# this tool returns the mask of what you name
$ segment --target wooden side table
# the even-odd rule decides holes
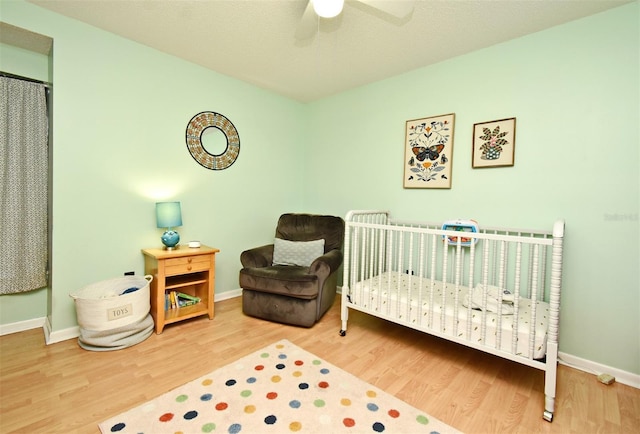
[[[151,299],[151,314],[154,320],[156,333],[160,335],[166,325],[202,315],[208,315],[210,320],[214,318],[215,255],[220,250],[203,245],[198,248],[191,248],[183,246],[171,251],[159,248],[143,249],[145,264],[145,274],[152,274],[154,278],[150,285]],[[173,308],[166,306],[166,295],[173,291],[178,292],[201,299],[198,303],[188,306]]]

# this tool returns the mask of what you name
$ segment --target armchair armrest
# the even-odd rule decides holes
[[[240,259],[243,267],[248,268],[261,268],[271,266],[273,261],[273,255],[274,245],[270,244],[247,250],[241,253]]]
[[[341,250],[334,249],[326,253],[313,261],[309,269],[309,274],[314,274],[321,276],[325,279],[339,268],[342,263],[343,259],[343,254]]]

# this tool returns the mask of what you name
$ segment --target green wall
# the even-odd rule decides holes
[[[277,215],[288,210],[344,214],[350,209],[387,208],[397,217],[438,221],[456,217],[476,218],[481,224],[549,228],[557,217],[567,221],[560,351],[640,375],[640,304],[638,267],[639,155],[639,80],[638,7],[635,3],[308,104],[302,105],[21,1],[3,4],[3,21],[54,38],[54,137],[53,330],[61,330],[75,325],[75,312],[67,292],[95,281],[116,276],[133,269],[142,274],[140,248],[158,245],[160,230],[154,227],[153,204],[163,191],[166,197],[182,201],[184,226],[179,230],[184,240],[197,239],[220,248],[216,279],[217,292],[236,290],[241,250],[270,241]],[[401,187],[405,120],[455,112],[452,190],[406,190]],[[206,109],[227,115],[239,131],[241,142],[240,158],[228,170],[215,172],[201,168],[186,151],[183,132],[190,117]],[[516,116],[518,122],[514,168],[471,169],[471,135],[473,123]],[[428,47],[414,50],[428,55]]]

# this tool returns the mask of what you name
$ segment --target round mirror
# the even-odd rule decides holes
[[[204,150],[210,154],[218,156],[223,154],[227,148],[227,138],[225,134],[219,129],[215,127],[208,127],[203,130],[200,139]]]
[[[227,168],[235,162],[239,154],[240,146],[240,142],[238,133],[233,124],[225,117],[219,113],[211,112],[201,112],[193,117],[188,123],[186,131],[186,142],[188,150],[194,159],[201,165],[206,168],[213,170],[221,170]]]

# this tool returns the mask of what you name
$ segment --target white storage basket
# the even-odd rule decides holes
[[[148,315],[150,310],[150,294],[149,283],[154,279],[150,274],[143,277],[128,276],[101,281],[82,288],[74,293],[70,293],[70,297],[74,299],[76,307],[77,321],[80,327],[87,330],[98,331],[111,330],[140,321]],[[123,292],[136,288],[137,290],[127,293]]]
[[[109,330],[99,331],[88,330],[81,327],[78,342],[80,346],[84,349],[92,351],[110,351],[123,349],[139,343],[145,340],[153,333],[154,323],[152,316],[149,314],[139,322],[132,323],[128,325]]]

